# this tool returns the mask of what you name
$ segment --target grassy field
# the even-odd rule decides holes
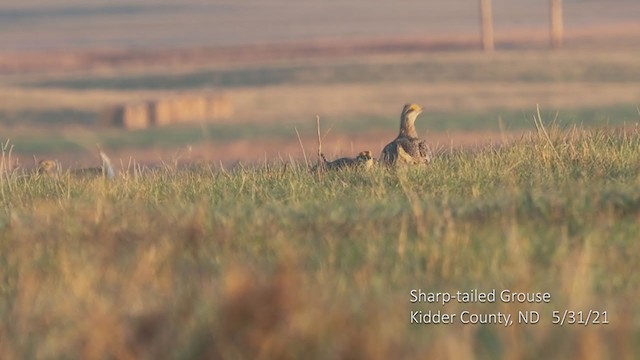
[[[15,149],[21,153],[54,154],[60,152],[71,152],[81,150],[98,143],[108,149],[127,149],[134,152],[138,149],[157,147],[176,148],[210,142],[221,143],[231,143],[243,140],[256,141],[272,140],[294,142],[296,129],[307,136],[315,132],[315,124],[311,118],[304,120],[290,121],[286,124],[272,123],[241,124],[225,123],[183,126],[124,132],[114,129],[104,129],[97,133],[87,131],[79,132],[72,130],[52,138],[49,131],[36,132],[25,130],[17,133],[11,138],[11,142],[16,145]],[[497,133],[502,130],[508,132],[530,129],[534,123],[532,111],[497,110],[480,113],[454,113],[438,112],[425,115],[420,126],[426,137],[432,132],[439,134],[449,131],[472,134],[479,131],[487,131]],[[610,126],[614,127],[629,126],[633,128],[640,118],[639,110],[629,105],[620,105],[611,107],[595,108],[563,109],[561,113],[552,111],[542,111],[543,117],[552,119],[557,116],[558,124],[564,126],[574,125],[599,127]],[[374,138],[381,141],[392,139],[396,131],[397,121],[377,116],[361,116],[339,120],[329,119],[326,126],[330,126],[332,134],[338,134],[343,137],[362,135],[363,129]],[[57,115],[69,120],[73,118],[74,113]],[[50,115],[47,120],[55,119],[55,113],[44,113]],[[378,139],[379,133],[387,133],[386,138]]]
[[[0,359],[542,359],[634,359],[640,351],[640,276],[636,265],[640,250],[640,50],[637,0],[565,2],[565,46],[559,51],[547,50],[547,4],[528,0],[493,0],[497,52],[479,52],[477,5],[433,0],[404,2],[351,0],[339,2],[218,1],[186,0],[182,2],[147,0],[88,4],[85,0],[33,0],[24,3],[0,2],[0,242]],[[321,118],[324,152],[330,159],[370,149],[375,156],[397,134],[400,109],[410,101],[426,107],[416,124],[417,131],[434,148],[434,161],[425,168],[386,168],[319,173],[308,170],[307,161],[315,163],[316,115]],[[184,125],[131,131],[99,124],[106,107],[185,94],[201,95],[221,92],[233,103],[233,117]],[[111,157],[119,174],[113,179],[39,174],[34,168],[40,159],[58,159],[63,169],[99,165],[96,143]],[[498,300],[490,303],[411,303],[412,291],[419,289],[427,293],[497,292]],[[501,291],[551,294],[549,303],[513,303],[500,300]],[[456,314],[452,324],[415,324],[416,312]],[[463,324],[470,314],[510,317],[511,324]],[[537,310],[540,322],[526,325],[518,315]]]
[[[639,278],[635,259],[640,252],[637,236],[640,231],[640,133],[635,129],[622,132],[546,129],[539,126],[537,131],[507,145],[440,152],[429,168],[388,169],[312,174],[298,162],[269,162],[260,166],[229,169],[206,165],[189,169],[123,169],[115,181],[38,176],[6,171],[9,161],[5,153],[0,180],[0,352],[1,358],[183,358],[358,358],[375,359],[433,357],[457,359],[528,358],[632,358],[640,349]],[[429,292],[508,290],[551,293],[550,304],[410,304],[410,290],[419,288]],[[541,319],[536,325],[410,325],[410,311],[428,311],[494,313],[499,311],[516,317],[519,311],[539,310]],[[607,325],[552,325],[552,311],[607,311]]]

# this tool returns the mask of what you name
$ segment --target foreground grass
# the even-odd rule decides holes
[[[547,133],[542,131],[511,145],[440,154],[429,168],[313,174],[295,164],[274,164],[257,168],[131,171],[114,182],[4,173],[0,185],[0,358],[412,358],[419,357],[466,358],[619,358],[639,352],[640,274],[637,269],[640,204],[640,133],[617,134],[580,130]],[[506,289],[552,293],[551,304],[410,304],[409,290],[419,288],[430,292]],[[493,313],[499,311],[517,316],[518,310],[539,310],[542,318],[537,325],[409,325],[410,310]],[[608,311],[609,325],[552,325],[551,312],[563,309]]]

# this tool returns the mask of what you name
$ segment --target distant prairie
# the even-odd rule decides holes
[[[0,50],[35,50],[73,48],[164,48],[202,46],[227,46],[311,41],[315,40],[414,37],[430,40],[446,36],[476,36],[478,26],[477,1],[461,1],[415,0],[399,2],[388,0],[372,1],[356,0],[334,1],[279,1],[273,0],[223,1],[209,2],[198,0],[187,0],[178,2],[141,0],[134,3],[126,1],[93,2],[77,0],[35,0],[23,3],[4,0],[0,3]],[[587,1],[566,0],[564,12],[567,32],[580,32],[586,29],[625,28],[639,24],[640,2],[632,0]],[[496,37],[506,36],[517,30],[544,34],[547,28],[548,9],[546,1],[526,0],[493,0]],[[625,30],[620,30],[621,35],[633,35]]]

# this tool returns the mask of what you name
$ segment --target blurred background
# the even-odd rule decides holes
[[[492,0],[494,51],[482,51],[480,1],[407,0],[247,1],[129,1],[33,0],[18,2],[0,1],[0,140],[24,165],[34,165],[34,159],[55,158],[70,166],[98,163],[95,144],[100,144],[116,159],[132,159],[151,164],[164,161],[232,163],[303,157],[296,130],[308,154],[315,154],[317,114],[321,118],[324,151],[331,156],[350,155],[369,148],[375,155],[397,134],[398,118],[404,102],[417,102],[426,108],[417,125],[419,133],[437,146],[465,147],[512,138],[533,127],[533,116],[538,105],[545,120],[567,125],[635,127],[640,118],[640,3],[636,0],[564,0],[562,4],[562,45],[550,47],[550,1],[533,0]]]

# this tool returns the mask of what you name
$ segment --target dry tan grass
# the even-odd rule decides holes
[[[638,268],[629,256],[638,253],[640,135],[634,130],[623,133],[541,130],[512,145],[445,154],[426,169],[400,173],[375,166],[370,172],[327,173],[321,179],[293,163],[208,171],[158,169],[111,183],[64,178],[0,176],[2,233],[0,268],[5,279],[0,294],[0,358],[155,359],[159,358],[344,359],[432,358],[445,359],[527,359],[531,358],[570,359],[632,358],[638,350]],[[552,293],[551,304],[483,303],[409,304],[409,290],[419,287],[427,291],[509,290]],[[492,313],[499,311],[517,316],[518,311],[540,310],[541,322],[535,325],[427,325],[409,324],[409,310]],[[608,311],[608,324],[552,325],[551,312],[565,309]]]

